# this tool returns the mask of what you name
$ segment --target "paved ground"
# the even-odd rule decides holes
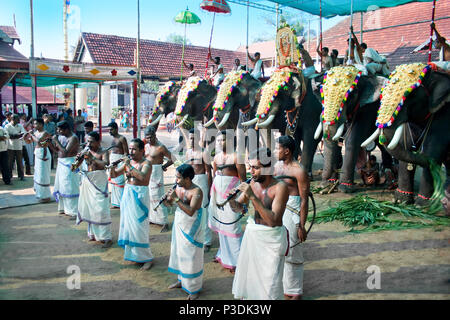
[[[57,215],[57,203],[33,204],[32,177],[23,182],[13,179],[13,188],[0,185],[0,271],[0,299],[186,299],[186,294],[178,289],[170,290],[166,287],[177,278],[167,271],[170,249],[170,232],[160,234],[158,226],[149,225],[151,249],[155,257],[155,264],[150,271],[140,271],[136,265],[123,260],[123,250],[115,244],[109,250],[101,249],[100,244],[87,241],[85,223],[78,226],[66,218]],[[450,261],[449,228],[433,228],[397,231],[389,231],[352,235],[338,222],[314,225],[305,246],[304,299],[450,299],[449,281]],[[215,235],[211,251],[205,254],[204,284],[200,299],[233,299],[231,292],[233,275],[211,261],[218,248],[218,241]],[[351,196],[338,193],[328,195],[315,195],[319,211],[335,203]],[[366,269],[372,265],[379,266],[381,273],[381,288],[372,290],[367,287],[368,274]],[[67,270],[71,266],[78,266],[81,272],[81,289],[70,290],[67,286],[70,276]],[[120,214],[119,209],[111,210],[113,239],[117,241]],[[366,191],[372,196],[388,200],[392,193],[380,190]],[[174,135],[160,134],[160,138],[167,144],[175,139]],[[173,177],[173,170],[166,172],[166,184],[170,184]],[[173,214],[168,218],[173,221]]]

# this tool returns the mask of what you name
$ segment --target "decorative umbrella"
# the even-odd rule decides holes
[[[181,23],[185,25],[184,33],[184,37],[182,53],[181,66],[181,74],[180,81],[182,81],[183,69],[184,52],[186,40],[186,28],[187,24],[196,24],[201,23],[201,21],[199,17],[187,8],[185,11],[180,11],[182,12],[178,13],[174,20],[175,20],[175,22]]]
[[[225,0],[203,0],[201,4],[200,5],[201,9],[214,13],[213,18],[213,23],[212,25],[210,38],[209,45],[208,55],[206,63],[205,72],[205,76],[206,78],[209,61],[209,60],[211,56],[210,52],[211,48],[212,36],[214,27],[215,17],[216,13],[222,13],[226,14],[231,13],[231,10],[229,6],[226,2]]]

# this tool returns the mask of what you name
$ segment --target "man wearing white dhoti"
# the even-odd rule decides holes
[[[145,146],[145,156],[152,164],[152,172],[149,184],[150,206],[149,219],[150,223],[163,226],[162,227],[160,232],[165,232],[169,230],[168,209],[163,203],[155,211],[154,209],[157,205],[164,194],[164,173],[169,166],[173,164],[172,156],[167,147],[158,140],[156,136],[156,129],[152,126],[148,126],[145,130],[145,138],[147,143]],[[164,165],[163,162],[165,157],[168,159]]]
[[[432,22],[431,27],[435,33],[436,37],[435,46],[438,49],[440,49],[439,61],[433,61],[434,64],[439,68],[444,71],[448,73],[450,73],[450,45],[443,36],[440,35],[436,28],[434,22],[433,24]]]
[[[283,180],[288,187],[289,192],[289,196],[285,211],[283,215],[283,225],[288,230],[290,247],[284,263],[283,284],[285,299],[300,300],[303,293],[303,272],[304,266],[303,247],[302,243],[306,240],[307,233],[305,227],[308,210],[308,199],[310,184],[308,176],[306,172],[301,165],[293,157],[293,153],[295,149],[295,142],[293,138],[289,136],[282,136],[277,139],[276,150],[280,161],[276,163],[274,171],[275,178]]]
[[[86,220],[88,225],[87,230],[89,241],[99,241],[103,244],[102,248],[109,248],[112,244],[111,221],[109,202],[108,183],[108,177],[105,170],[106,161],[106,152],[100,147],[100,135],[96,132],[91,132],[87,137],[87,145],[89,150],[84,157],[84,162],[87,166],[87,171],[81,170],[82,177],[81,178],[80,195],[78,203],[78,208],[77,225]]]
[[[238,158],[235,152],[229,152],[227,146],[227,136],[226,131],[222,131],[217,135],[216,144],[216,154],[212,164],[214,175],[214,179],[211,188],[210,194],[209,217],[208,224],[210,229],[218,233],[219,239],[219,249],[213,261],[221,264],[224,268],[229,269],[231,273],[235,270],[240,250],[243,233],[241,215],[239,212],[234,212],[230,204],[226,202],[227,195],[231,189],[235,188],[241,181],[245,181],[245,164],[238,163]],[[232,141],[233,136],[229,134],[228,138]]]
[[[171,249],[170,258],[168,268],[169,271],[178,275],[178,281],[168,287],[169,289],[176,288],[181,288],[188,293],[188,300],[193,300],[197,298],[199,293],[202,288],[203,278],[204,252],[203,248],[204,236],[204,228],[203,228],[205,217],[202,207],[203,194],[201,189],[193,183],[195,172],[192,166],[188,164],[183,164],[176,168],[176,180],[177,186],[168,197],[167,202],[169,204],[175,202],[177,206],[172,230]]]
[[[42,203],[49,202],[51,199],[50,183],[51,165],[51,158],[52,156],[48,147],[48,140],[52,137],[49,133],[44,130],[44,120],[41,118],[37,118],[39,119],[34,120],[34,127],[36,131],[31,136],[36,145],[34,152],[35,157],[34,174],[34,189],[36,194],[36,198]]]
[[[148,217],[150,208],[148,185],[152,169],[151,164],[144,156],[144,142],[138,138],[131,140],[129,149],[131,160],[125,158],[123,167],[118,168],[112,167],[109,175],[113,178],[124,173],[127,178],[121,202],[120,228],[119,230],[118,245],[124,248],[124,259],[135,262],[142,265],[142,270],[146,270],[150,269],[153,263],[153,255],[151,251],[149,240],[149,224]]]
[[[196,129],[192,128],[189,133],[188,149],[186,153],[186,163],[191,165],[194,169],[195,175],[192,182],[198,186],[199,186],[202,191],[203,195],[202,207],[204,216],[209,217],[209,200],[210,188],[212,180],[211,171],[211,166],[208,160],[206,151],[202,151],[200,145],[201,145],[200,132]],[[209,252],[212,239],[212,234],[211,230],[207,224],[207,219],[204,219],[205,222],[203,226],[205,230],[205,239],[204,244],[205,252]]]
[[[288,252],[289,246],[287,231],[282,222],[283,216],[288,198],[288,186],[282,181],[277,180],[272,176],[273,170],[263,157],[271,158],[270,150],[266,148],[261,148],[249,153],[249,164],[252,176],[251,184],[241,183],[238,188],[242,193],[235,201],[236,205],[247,204],[251,201],[255,209],[254,217],[249,217],[243,238],[232,288],[232,292],[235,298],[240,299],[271,300],[283,298],[283,273],[285,256]]]
[[[67,121],[63,120],[57,124],[57,131],[58,135],[53,137],[52,142],[49,146],[56,152],[58,153],[58,162],[55,179],[53,194],[58,204],[58,213],[66,215],[70,217],[70,220],[75,220],[78,212],[79,182],[79,176],[77,171],[72,171],[71,165],[76,162],[76,156],[79,146],[79,142],[77,136],[73,134]]]
[[[113,139],[111,145],[111,150],[109,156],[108,162],[111,163],[120,159],[127,156],[129,152],[128,145],[127,141],[125,137],[119,134],[118,126],[114,121],[108,124],[110,134]],[[125,184],[125,176],[123,175],[117,176],[119,177],[109,179],[110,184],[111,196],[111,208],[119,208],[122,195]]]

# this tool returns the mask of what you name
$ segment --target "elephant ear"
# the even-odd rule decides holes
[[[450,76],[439,72],[433,72],[431,75],[431,79],[430,84],[428,87],[430,92],[430,112],[434,113],[440,110],[445,104],[450,103]]]
[[[364,85],[360,87],[362,91],[360,94],[360,107],[365,105],[370,104],[376,101],[380,98],[381,90],[388,81],[388,79],[384,77],[376,76],[365,76],[359,81],[363,81]]]

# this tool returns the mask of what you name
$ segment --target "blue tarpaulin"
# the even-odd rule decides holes
[[[352,5],[351,4],[352,0],[267,0],[267,1],[279,4],[283,6],[293,8],[315,15],[320,15],[320,3],[321,1],[322,13],[322,17],[326,18],[330,18],[338,15],[343,16],[349,15],[352,13],[351,9]],[[358,12],[366,12],[378,9],[380,8],[393,7],[413,2],[431,2],[434,0],[353,0],[353,13]],[[431,14],[432,6],[430,3],[430,16]]]

